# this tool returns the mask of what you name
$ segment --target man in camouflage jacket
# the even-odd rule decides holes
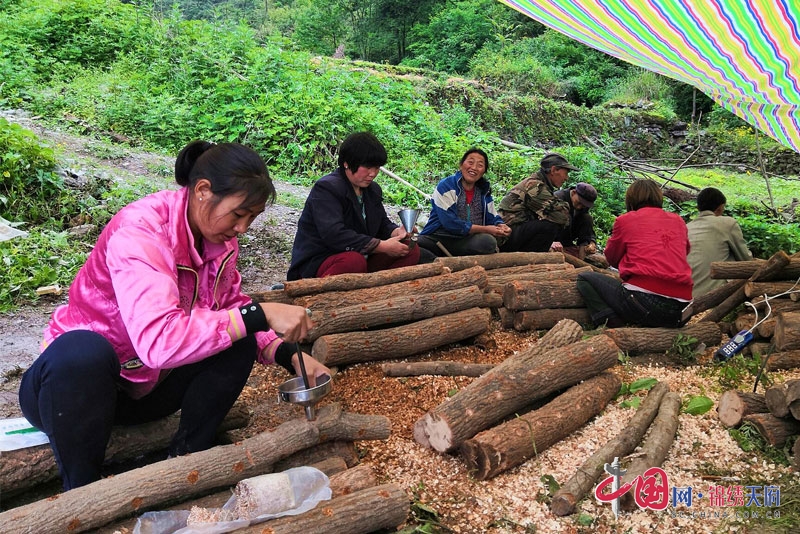
[[[580,170],[569,164],[562,154],[550,153],[545,155],[540,164],[540,170],[516,185],[504,196],[498,207],[498,212],[504,221],[512,230],[510,237],[499,247],[502,252],[547,252],[560,233],[570,222],[569,205],[554,195],[555,190],[561,187],[566,182],[570,170]]]

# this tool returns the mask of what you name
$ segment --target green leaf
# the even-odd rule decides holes
[[[457,394],[459,390],[457,388],[453,388],[453,389],[448,390],[447,395],[448,397],[452,397]]]
[[[560,489],[560,485],[552,475],[546,474],[540,477],[541,482],[547,485],[549,494],[552,495],[556,493]]]
[[[578,517],[576,522],[580,525],[585,526],[589,526],[593,523],[594,519],[591,515],[585,513],[581,513]]]
[[[649,390],[657,384],[657,379],[653,378],[643,378],[635,381],[630,384],[629,389],[630,393],[635,393],[642,390]]]
[[[712,400],[705,396],[700,395],[691,397],[684,407],[683,411],[691,415],[700,415],[706,413],[712,408],[714,404]]]
[[[641,403],[641,397],[634,397],[630,399],[621,403],[620,406],[622,408],[628,408],[630,407],[639,409],[638,408]]]

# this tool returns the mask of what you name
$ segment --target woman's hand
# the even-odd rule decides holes
[[[595,242],[590,242],[585,246],[585,250],[586,254],[593,254],[597,252],[597,247]]]
[[[551,245],[550,250],[556,252],[563,251],[563,244],[560,242],[553,242]]]
[[[288,342],[297,342],[305,338],[308,332],[313,326],[310,316],[305,308],[299,306],[277,303],[260,303],[270,328]]]
[[[332,376],[331,370],[308,354],[303,353],[303,360],[310,387],[316,386],[317,380],[320,377],[324,375]],[[302,376],[302,372],[299,361],[298,355],[294,354],[291,362],[297,376]]]
[[[382,240],[375,250],[375,252],[386,254],[391,257],[402,257],[407,256],[410,250],[409,246],[400,241],[406,237],[406,231],[402,229],[402,235],[394,235],[388,239]]]

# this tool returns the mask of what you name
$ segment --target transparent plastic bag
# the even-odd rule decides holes
[[[313,467],[304,466],[286,470],[282,473],[288,476],[296,505],[294,508],[274,513],[261,514],[250,520],[244,519],[187,526],[187,522],[190,512],[185,510],[179,511],[170,511],[148,512],[142,515],[138,520],[134,529],[134,534],[220,534],[233,531],[252,524],[287,515],[297,515],[312,509],[321,501],[330,499],[332,494],[328,478],[324,473]],[[237,504],[237,496],[233,494],[221,509],[230,511],[235,509]],[[271,475],[262,475],[248,480],[253,480]]]

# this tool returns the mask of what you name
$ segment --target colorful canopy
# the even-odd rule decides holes
[[[727,109],[795,151],[800,152],[800,0],[525,0],[517,1],[499,0],[511,7],[578,41],[628,62],[695,86]]]

